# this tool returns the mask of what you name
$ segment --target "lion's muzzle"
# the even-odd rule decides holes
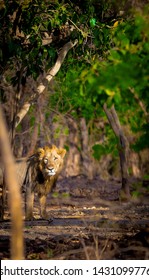
[[[49,167],[45,169],[45,172],[47,176],[54,176],[56,174],[56,170],[52,167]]]

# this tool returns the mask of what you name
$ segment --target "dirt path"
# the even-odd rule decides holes
[[[25,222],[24,234],[26,246],[26,258],[29,259],[115,259],[149,259],[149,198],[146,196],[139,201],[127,202],[120,202],[117,200],[120,187],[120,183],[114,181],[106,182],[99,180],[89,181],[83,177],[79,178],[71,178],[60,181],[53,198],[48,197],[48,205],[49,221],[40,220],[38,214],[38,202],[35,203],[35,215],[36,219],[32,222]],[[0,255],[1,259],[9,258],[9,247],[10,223],[8,220],[0,224],[0,245],[1,251]]]

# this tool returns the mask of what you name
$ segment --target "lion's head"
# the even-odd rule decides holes
[[[52,145],[52,147],[45,146],[44,148],[38,148],[36,155],[36,159],[38,163],[38,166],[44,177],[45,178],[47,178],[53,176],[57,174],[61,171],[63,163],[63,160],[66,153],[66,150],[62,148],[58,148],[54,145]]]

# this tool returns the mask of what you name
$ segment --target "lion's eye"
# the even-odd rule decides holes
[[[55,156],[54,155],[54,160],[57,160],[59,158]]]
[[[45,164],[49,161],[48,160],[47,158],[44,158],[44,162]]]

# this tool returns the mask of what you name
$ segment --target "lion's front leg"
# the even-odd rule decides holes
[[[40,193],[39,197],[40,207],[40,215],[43,219],[47,219],[48,216],[46,210],[46,205],[47,195],[41,195]]]

